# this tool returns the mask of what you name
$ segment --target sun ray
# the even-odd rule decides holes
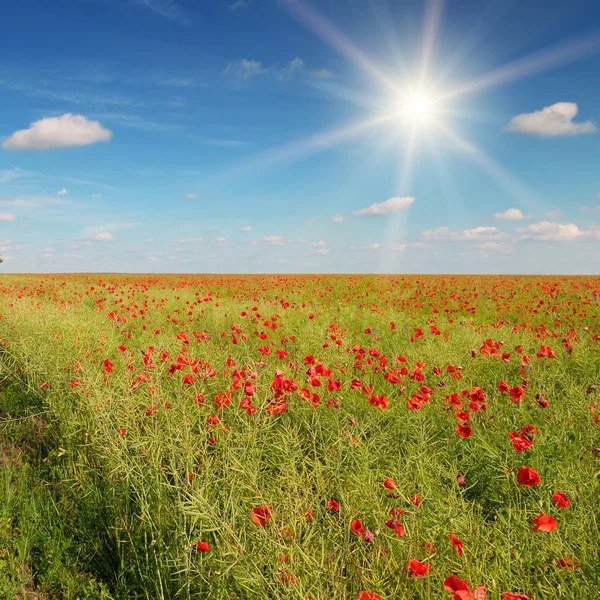
[[[471,29],[469,34],[465,35],[461,44],[450,58],[446,62],[442,69],[438,72],[436,81],[440,83],[444,81],[462,62],[464,58],[473,53],[481,42],[487,36],[493,31],[495,26],[505,17],[519,0],[505,0],[501,3],[496,0],[489,0],[487,5],[480,15],[475,24]],[[492,9],[496,12],[490,16]]]
[[[457,147],[467,155],[481,168],[489,175],[505,190],[513,196],[517,196],[524,207],[527,211],[542,212],[546,209],[546,202],[534,191],[529,188],[524,184],[515,176],[508,171],[479,148],[470,142],[464,139],[442,123],[436,121],[435,124]]]
[[[500,67],[462,85],[448,91],[442,96],[441,100],[447,100],[489,88],[537,73],[549,70],[587,56],[592,55],[600,51],[600,35],[594,35],[581,39],[568,42],[539,51]]]
[[[382,32],[383,36],[387,43],[392,53],[395,60],[396,66],[401,72],[402,77],[406,79],[410,76],[405,62],[403,58],[403,52],[399,42],[401,38],[394,24],[395,19],[391,11],[387,0],[370,0],[371,9]]]
[[[385,232],[383,242],[383,247],[380,251],[378,268],[378,272],[383,273],[394,273],[401,259],[404,253],[390,249],[401,239],[405,239],[407,230],[407,224],[408,214],[403,213],[401,214],[391,214],[386,222]],[[418,128],[414,125],[410,131],[403,159],[398,189],[401,196],[406,196],[410,195],[410,188],[412,176],[412,167],[414,159]]]
[[[216,183],[223,180],[227,180],[233,176],[240,176],[247,173],[255,174],[260,171],[285,164],[290,164],[296,161],[346,141],[371,129],[382,125],[396,118],[396,113],[386,113],[371,118],[317,134],[290,144],[276,147],[256,155],[245,161],[222,170],[212,182]]]
[[[281,0],[282,4],[288,8],[293,14],[329,45],[371,76],[376,78],[394,91],[399,92],[396,82],[385,74],[370,60],[345,36],[316,10],[301,0]]]
[[[440,24],[443,8],[443,0],[428,0],[425,13],[424,29],[421,54],[421,61],[419,79],[419,87],[423,86],[426,80],[430,63],[434,48],[438,29]]]

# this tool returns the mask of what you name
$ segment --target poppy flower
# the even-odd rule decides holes
[[[452,546],[456,548],[457,550],[458,555],[462,555],[464,552],[462,548],[463,544],[462,540],[450,534],[450,539]]]
[[[359,519],[355,519],[350,525],[351,530],[358,534],[358,535],[362,537],[363,536],[365,531],[364,527]]]
[[[396,485],[394,481],[392,479],[388,478],[386,478],[384,482],[384,487],[389,490],[393,490],[396,489]]]
[[[114,366],[112,362],[108,359],[105,359],[103,365],[104,363],[104,373],[107,374],[111,374],[114,370]]]
[[[516,594],[508,592],[502,592],[502,597],[506,600],[530,600],[530,598],[524,594]]]
[[[500,381],[498,387],[498,391],[502,393],[506,393],[509,392],[509,388],[510,389],[508,385],[505,381]]]
[[[460,437],[466,439],[472,436],[472,429],[469,425],[460,424],[456,427],[456,431]]]
[[[381,596],[373,592],[361,591],[363,592],[360,592],[357,600],[382,600]]]
[[[271,518],[270,510],[272,509],[272,506],[264,506],[262,507],[256,507],[251,510],[251,518],[253,522],[257,525],[264,528]]]
[[[516,404],[522,402],[525,393],[523,387],[519,386],[517,386],[510,389],[510,397],[512,402]]]
[[[512,431],[510,435],[511,439],[511,442],[515,451],[519,453],[524,451],[532,447],[533,442],[529,440],[524,437],[520,437],[518,433]]]
[[[567,497],[565,493],[561,492],[558,492],[554,494],[552,498],[555,503],[560,507],[558,508],[567,508],[571,503],[570,499]]]
[[[334,500],[329,500],[327,503],[327,505],[328,509],[333,511],[338,512],[340,511],[340,506],[338,502]]]
[[[526,487],[532,487],[540,483],[540,477],[538,473],[533,469],[529,467],[522,466],[519,470],[517,475],[517,479],[520,484]]]
[[[537,531],[547,532],[551,532],[555,530],[558,526],[556,519],[543,513],[538,517],[531,520],[535,525],[532,532],[539,532]]]
[[[420,577],[426,575],[432,567],[432,565],[426,565],[419,561],[414,559],[409,559],[408,566],[411,571],[411,577]]]
[[[455,576],[451,576],[444,581],[444,589],[453,594],[452,600],[474,600],[474,597],[467,582]]]
[[[211,550],[209,543],[205,541],[200,541],[195,545],[195,549],[200,552],[207,552]]]
[[[47,381],[43,382],[40,386],[40,389],[45,389],[49,385]]]
[[[571,571],[576,571],[579,567],[579,562],[573,557],[569,556],[565,556],[557,560],[556,563],[557,567],[565,568]]]
[[[459,474],[456,479],[457,479],[458,484],[462,486],[466,485],[466,481],[465,477],[461,474]]]
[[[421,498],[420,495],[416,495],[416,496],[410,498],[410,502],[414,504],[415,506],[419,506],[421,502]]]

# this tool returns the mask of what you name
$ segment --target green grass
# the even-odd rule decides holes
[[[241,277],[5,276],[0,279],[0,370],[5,382],[1,400],[0,432],[3,454],[0,542],[0,590],[7,599],[35,591],[43,598],[204,598],[217,599],[290,598],[324,600],[355,597],[364,589],[386,598],[449,599],[442,582],[451,575],[488,587],[488,598],[496,600],[504,590],[526,594],[534,600],[600,598],[600,429],[591,412],[600,399],[600,348],[597,304],[590,299],[600,283],[594,278],[457,278]],[[318,409],[291,393],[284,413],[272,416],[264,409],[274,397],[270,386],[278,368],[302,387],[307,386],[303,358],[312,354],[344,384],[341,392],[327,393],[325,376]],[[472,438],[456,436],[457,421],[444,396],[477,386],[485,390],[487,411],[471,411]],[[213,396],[231,388],[233,370],[257,371],[254,416],[238,407],[243,391],[234,389],[231,405],[219,411]],[[375,368],[382,354],[388,359],[387,369],[401,367],[394,357],[404,355],[410,372],[422,360],[425,380],[392,385]],[[498,391],[499,380],[521,385],[519,344],[531,358],[525,401],[517,405]],[[191,367],[168,374],[177,357],[200,359],[215,368],[216,375],[187,386],[181,380]],[[539,428],[533,448],[517,455],[508,434],[528,424]],[[349,383],[356,378],[390,399],[388,409],[380,410]],[[435,391],[428,404],[418,411],[407,410],[407,400],[424,384]],[[504,342],[509,362],[478,353],[486,338]],[[522,465],[533,467],[541,476],[540,485],[528,489],[518,484],[516,473]],[[556,531],[533,533],[531,519],[543,512],[558,519]],[[272,520],[263,529],[249,519],[252,507],[272,505]],[[373,365],[357,369],[354,345],[379,351]],[[384,526],[393,508],[403,509],[404,538]],[[433,566],[424,578],[409,577],[406,566],[413,557]],[[372,544],[359,538],[349,527],[354,518],[375,534]],[[561,490],[572,500],[570,508],[558,509],[551,496]],[[562,556],[575,556],[580,567],[573,571],[555,565]],[[540,345],[552,346],[558,358],[536,358]],[[450,533],[464,540],[462,557],[449,543]],[[462,366],[460,381],[445,372],[448,365]],[[193,548],[200,539],[210,543],[211,552],[199,553]],[[396,498],[382,484],[389,476],[398,487]],[[562,342],[568,332],[576,336],[568,353]],[[248,337],[232,344],[232,326]],[[326,509],[329,498],[340,502],[340,513]],[[542,392],[550,404],[543,410],[534,399]],[[156,347],[149,365],[141,359],[150,346]],[[106,357],[115,365],[112,374],[103,373]],[[184,330],[191,338],[188,346],[176,337]],[[284,348],[290,355],[279,360],[274,352]],[[339,408],[325,406],[331,397],[339,400]],[[409,500],[418,494],[423,500],[418,508]],[[415,327],[425,336],[410,342]],[[210,415],[218,415],[220,424],[208,425]],[[195,403],[197,392],[205,395],[205,404]],[[463,474],[468,484],[459,486],[456,475]],[[107,317],[113,310],[127,321]],[[254,305],[262,316],[251,321]],[[269,357],[257,348],[271,346]],[[431,334],[433,323],[443,334]],[[201,342],[193,332],[209,336]]]

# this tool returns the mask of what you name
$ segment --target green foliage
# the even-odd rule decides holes
[[[378,593],[382,598],[451,599],[442,582],[451,575],[488,587],[488,598],[498,600],[502,591],[526,593],[533,600],[588,600],[600,595],[600,430],[589,407],[598,406],[600,355],[597,309],[590,296],[599,281],[589,278],[508,278],[190,277],[3,276],[0,282],[0,376],[12,384],[2,392],[0,422],[3,463],[0,490],[0,590],[7,599],[35,591],[43,598],[167,599],[354,598],[362,589]],[[317,388],[322,398],[318,409],[291,393],[285,412],[272,416],[265,410],[274,397],[271,385],[278,368],[302,387],[307,386],[304,356],[315,355],[344,385],[338,394]],[[386,355],[390,368],[400,368],[394,357],[405,356],[410,371],[422,360],[425,380],[392,385],[376,372],[377,363],[357,370],[354,345]],[[456,434],[457,419],[444,397],[477,386],[485,390],[487,410],[471,411],[472,438],[463,439]],[[238,406],[245,393],[236,389],[230,405],[219,411],[214,396],[231,388],[234,369],[257,372],[254,416]],[[516,404],[498,390],[498,382],[523,383],[518,345],[531,357],[524,403]],[[193,368],[168,373],[177,358],[208,362],[217,373],[186,386],[181,378]],[[517,455],[508,435],[528,424],[540,429],[532,448]],[[369,403],[367,394],[349,385],[355,377],[390,399],[384,411]],[[509,361],[482,355],[478,350],[487,338],[503,342]],[[422,410],[407,410],[407,400],[424,384],[435,391]],[[540,485],[527,489],[516,482],[516,471],[526,464],[541,476]],[[556,531],[533,533],[531,519],[543,513],[556,517]],[[249,515],[256,506],[272,506],[272,518],[266,528],[256,527]],[[405,570],[412,557],[434,566],[425,578],[412,578]],[[405,536],[399,537],[385,525],[393,508],[401,509]],[[356,518],[376,536],[371,544],[359,538],[349,527]],[[561,490],[573,501],[569,508],[558,509],[551,496]],[[569,556],[578,560],[577,570],[556,566],[557,559]],[[553,346],[557,358],[536,358],[540,345]],[[464,541],[464,556],[450,546],[450,533]],[[387,477],[395,480],[397,495],[382,487]],[[210,542],[209,553],[193,550],[199,540]],[[330,498],[340,502],[340,513],[326,509]],[[461,380],[445,370],[449,366],[461,366]],[[549,400],[545,410],[534,399],[539,392]],[[410,340],[415,328],[423,329],[424,337]],[[574,345],[569,353],[561,342],[568,337]],[[330,398],[339,400],[339,408],[326,405]],[[105,374],[106,358],[115,368]],[[177,337],[185,330],[190,344]],[[257,349],[270,347],[268,357]],[[274,351],[288,351],[280,360]]]

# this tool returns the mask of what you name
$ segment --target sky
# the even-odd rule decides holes
[[[600,4],[595,0],[529,2],[482,0],[196,0],[24,0],[0,5],[0,211],[0,272],[280,273],[518,273],[599,274],[600,263]]]

